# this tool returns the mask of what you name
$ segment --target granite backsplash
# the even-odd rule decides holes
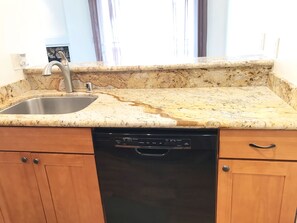
[[[199,58],[196,63],[188,64],[184,64],[133,66],[108,66],[97,63],[91,63],[83,65],[79,64],[70,64],[73,86],[75,91],[84,91],[86,82],[92,82],[94,89],[111,88],[121,89],[130,88],[138,89],[149,88],[186,88],[209,87],[233,87],[256,86],[263,86],[268,84],[268,78],[273,65],[273,61],[265,59],[241,59],[235,60],[221,59]],[[53,75],[49,76],[42,76],[42,67],[34,67],[30,68],[26,68],[24,72],[33,90],[41,89],[50,90],[64,90],[64,85],[62,75],[60,75],[59,70],[55,69]]]

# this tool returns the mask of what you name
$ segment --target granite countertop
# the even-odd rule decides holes
[[[297,111],[291,107],[266,86],[254,86],[252,87],[224,87],[202,88],[140,89],[113,89],[95,90],[92,94],[98,96],[97,100],[86,108],[78,112],[59,115],[0,115],[0,126],[40,126],[73,127],[151,127],[178,128],[182,127],[203,128],[226,128],[249,129],[297,129]],[[31,98],[36,96],[61,95],[68,95],[65,93],[54,90],[30,90],[18,97],[11,99],[0,105],[0,109],[8,106],[26,98]],[[86,93],[72,93],[72,95],[81,95]]]
[[[157,63],[144,63],[140,65],[131,64],[127,63],[103,62],[99,62],[69,63],[70,68],[71,72],[78,73],[103,72],[107,72],[144,71],[178,70],[183,69],[193,69],[198,68],[203,69],[220,68],[245,67],[272,66],[273,60],[269,58],[263,56],[257,55],[249,55],[251,56],[235,57],[200,57],[184,59],[172,60],[165,61]],[[28,75],[33,74],[41,74],[44,68],[44,64],[43,66],[30,66],[25,68],[24,73]],[[59,69],[55,67],[53,70],[54,73],[60,73]]]

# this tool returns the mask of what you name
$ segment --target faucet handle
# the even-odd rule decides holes
[[[68,62],[69,64],[68,60],[65,55],[63,51],[59,51],[57,52],[61,58],[61,62],[64,66],[68,66]]]

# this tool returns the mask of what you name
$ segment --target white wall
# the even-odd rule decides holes
[[[5,47],[4,35],[1,34],[5,33],[3,31],[3,20],[1,14],[2,14],[1,10],[2,8],[0,3],[0,87],[13,82],[20,80],[24,78],[22,73],[18,72],[15,72],[12,66],[12,63],[10,55],[6,50]]]
[[[229,0],[208,0],[208,17],[207,50],[207,56],[212,57],[220,57],[225,56],[226,52],[227,25],[228,5]]]
[[[24,1],[20,0],[1,0],[0,3],[0,69],[0,86],[1,86],[20,80],[24,78],[23,74],[21,70],[15,70],[12,64],[11,54],[26,53],[27,61],[34,61],[37,63],[44,62],[45,58],[41,56],[41,52],[44,53],[42,41],[41,32],[35,32],[40,30],[38,3],[38,0],[28,0]]]
[[[294,84],[297,85],[297,31],[296,27],[297,15],[297,2],[293,0],[229,0],[229,6],[227,36],[227,45],[226,56],[233,56],[255,54],[263,54],[275,60],[274,70],[273,71]]]
[[[297,86],[297,30],[296,26],[297,16],[297,2],[293,0],[284,0],[280,1],[274,0],[273,10],[274,12],[272,17],[275,19],[272,22],[271,26],[273,26],[273,35],[279,38],[279,46],[278,55],[275,62],[274,71],[276,73],[288,80]]]
[[[226,46],[226,55],[230,56],[253,55],[262,53],[262,47],[263,35],[265,32],[266,12],[270,10],[267,4],[267,0],[229,0],[228,13],[227,37]]]

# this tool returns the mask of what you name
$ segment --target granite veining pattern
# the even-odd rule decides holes
[[[270,88],[280,97],[295,109],[297,110],[297,87],[291,83],[290,83],[284,79],[277,75],[273,73],[272,72],[269,76],[269,80],[268,83]]]
[[[86,74],[72,73],[72,77],[74,89],[78,91],[84,89],[86,82],[92,82],[94,89],[111,88],[119,88],[117,89],[132,88],[136,89],[143,88],[182,88],[205,87],[231,87],[254,86],[260,86],[267,85],[268,76],[271,68],[263,67],[260,68],[236,68],[214,69],[207,69],[209,70],[200,69],[160,71],[147,71],[112,73],[100,73],[102,74],[90,73]],[[60,90],[64,90],[64,85],[62,76],[54,73],[52,76],[28,75],[27,78],[30,81],[32,89]]]
[[[254,56],[232,57],[224,57],[220,58],[210,57],[203,57],[193,58],[181,60],[179,59],[175,61],[171,60],[166,62],[167,61],[157,64],[149,63],[141,65],[126,64],[110,62],[101,62],[101,61],[85,63],[70,63],[70,68],[72,72],[77,73],[83,73],[106,72],[112,72],[135,71],[150,71],[171,70],[200,68],[204,69],[219,68],[244,67],[271,66],[273,65],[273,60],[261,56],[255,55]],[[34,67],[29,67],[24,70],[25,74],[41,74],[43,67],[37,66],[32,66]],[[53,69],[57,72],[59,69]]]
[[[0,115],[0,125],[5,126],[52,126],[75,127],[163,127],[174,128],[181,127],[204,128],[231,128],[276,129],[297,129],[297,111],[272,92],[268,87],[261,86],[259,87],[240,87],[192,88],[150,89],[108,89],[96,90],[93,94],[97,95],[98,99],[88,107],[78,112],[60,115]],[[66,93],[55,91],[29,91],[21,97],[24,98],[29,98],[39,94],[44,95],[66,95]],[[15,103],[17,99],[12,99],[9,103]]]
[[[26,80],[20,80],[20,81],[1,87],[0,88],[0,105],[5,103],[8,100],[19,96],[30,90],[31,90],[31,88],[30,83]]]
[[[126,88],[148,88],[186,88],[209,87],[232,87],[255,86],[260,86],[267,85],[268,77],[274,63],[270,60],[264,60],[248,59],[218,60],[207,58],[199,58],[192,63],[184,64],[158,65],[134,66],[108,66],[97,63],[81,65],[71,64],[71,71],[74,89],[77,91],[84,89],[85,83],[90,81],[94,85],[94,89],[111,88],[123,89]],[[31,85],[32,89],[57,90],[64,90],[63,78],[57,69],[52,76],[42,76],[42,67],[37,68],[26,68],[24,72]]]
[[[271,72],[273,61],[265,59],[246,58],[214,60],[209,58],[200,58],[191,62],[184,64],[152,65],[134,66],[112,65],[97,63],[76,65],[71,67],[72,77],[75,92],[70,94],[65,93],[62,77],[57,70],[49,78],[41,75],[43,67],[29,68],[25,69],[26,79],[0,88],[0,110],[25,99],[40,96],[52,96],[85,95],[85,82],[92,82],[95,88],[92,94],[97,95],[98,99],[85,109],[74,113],[54,115],[8,115],[0,114],[0,126],[44,126],[77,127],[157,127],[178,128],[182,127],[207,128],[297,129],[297,88]]]

